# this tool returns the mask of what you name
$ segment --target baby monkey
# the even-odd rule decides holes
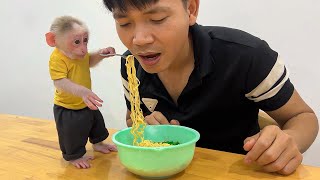
[[[116,145],[106,143],[102,142],[110,135],[105,125],[104,119],[98,108],[102,106],[103,101],[91,90],[91,83],[90,68],[98,64],[104,57],[99,54],[114,54],[116,50],[112,47],[104,48],[96,52],[88,53],[89,31],[85,24],[77,18],[70,16],[62,16],[56,18],[53,22],[50,28],[50,32],[45,34],[47,44],[52,47],[55,47],[50,57],[49,64],[49,71],[55,87],[54,98],[54,105],[53,110],[59,139],[59,143],[63,158],[67,161],[71,162],[76,168],[88,168],[92,165],[88,162],[94,158],[86,155],[86,146],[88,139],[92,144],[94,150],[104,153],[108,153],[112,151],[117,151]]]

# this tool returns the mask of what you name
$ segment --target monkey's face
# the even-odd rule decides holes
[[[63,43],[60,47],[65,54],[67,56],[72,59],[83,59],[88,52],[88,51],[87,47],[89,38],[89,34],[87,29],[81,26],[75,24],[73,30],[70,31],[66,33],[63,39],[62,38]]]

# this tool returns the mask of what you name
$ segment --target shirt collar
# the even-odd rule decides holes
[[[190,27],[190,31],[192,38],[194,52],[195,62],[195,68],[198,68],[201,78],[205,77],[207,75],[211,72],[213,71],[214,61],[212,54],[212,38],[210,35],[210,31],[206,28],[196,23],[196,24]]]

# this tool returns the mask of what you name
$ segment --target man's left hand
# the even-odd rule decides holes
[[[248,152],[245,157],[244,162],[247,164],[255,163],[261,166],[265,172],[277,172],[281,174],[288,175],[294,172],[302,162],[303,157],[298,148],[296,143],[292,137],[288,134],[275,125],[267,126],[257,134],[253,136],[249,137],[245,139],[243,148]]]

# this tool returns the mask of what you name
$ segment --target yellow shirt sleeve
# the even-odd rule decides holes
[[[51,79],[54,80],[65,78],[67,78],[67,74],[68,70],[66,63],[61,59],[55,56],[54,56],[50,58],[49,64],[49,68]]]

